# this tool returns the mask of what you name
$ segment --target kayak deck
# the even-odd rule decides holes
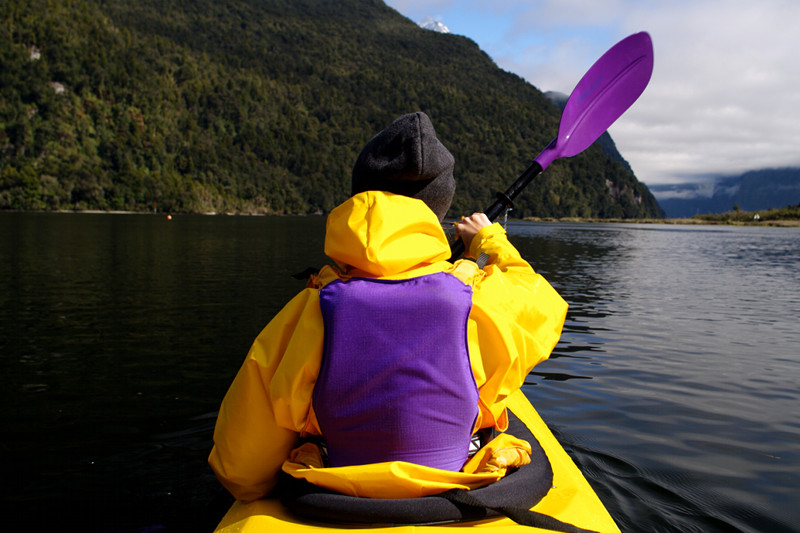
[[[553,487],[533,510],[585,529],[606,533],[618,533],[619,529],[606,509],[575,464],[555,438],[550,430],[521,391],[517,391],[508,400],[508,408],[518,416],[538,439],[550,460],[553,471]],[[355,529],[366,532],[400,533],[430,531],[453,532],[454,528],[468,527],[484,532],[547,531],[518,524],[507,518],[488,519],[484,521],[428,525],[375,526],[311,523],[291,515],[277,499],[272,498],[247,503],[235,502],[217,526],[216,533],[269,533],[273,532],[336,531]]]

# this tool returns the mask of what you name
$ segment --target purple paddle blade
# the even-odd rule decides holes
[[[585,150],[621,116],[638,98],[649,83],[654,63],[652,42],[648,32],[640,32],[623,39],[606,52],[587,72],[573,90],[563,111],[557,138],[534,159],[544,170],[554,159],[573,156]]]
[[[651,37],[645,32],[640,32],[623,39],[606,52],[586,73],[572,92],[563,111],[557,136],[534,160],[530,165],[504,193],[497,193],[497,199],[484,211],[488,218],[493,221],[505,209],[513,205],[513,201],[527,185],[556,159],[576,155],[587,148],[637,100],[648,84],[653,70],[653,51]],[[464,251],[464,244],[459,238],[451,246],[451,261],[455,261]]]

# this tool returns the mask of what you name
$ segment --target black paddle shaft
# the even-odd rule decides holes
[[[533,179],[543,171],[542,167],[535,159],[531,164],[512,184],[506,191],[497,193],[497,198],[484,212],[490,221],[494,221],[504,210],[513,207],[513,201],[520,193],[524,188],[528,186]],[[463,241],[459,239],[453,242],[451,246],[451,262],[455,261],[464,253],[465,249]]]

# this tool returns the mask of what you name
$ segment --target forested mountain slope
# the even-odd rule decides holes
[[[560,111],[535,87],[499,68],[469,38],[423,30],[378,0],[140,0],[4,0],[0,12],[0,209],[153,209],[181,212],[242,212],[303,213],[326,212],[348,196],[351,166],[364,143],[399,114],[420,110],[429,113],[440,137],[455,155],[458,189],[451,214],[480,210],[513,180],[556,134]],[[656,200],[629,170],[594,146],[583,155],[554,163],[519,199],[515,216],[661,217]]]

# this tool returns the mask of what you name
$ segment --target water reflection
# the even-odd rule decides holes
[[[321,253],[324,218],[182,217],[0,213],[0,370],[4,378],[1,413],[7,458],[0,473],[16,490],[6,502],[31,519],[30,530],[53,530],[66,523],[88,531],[116,530],[166,523],[176,530],[192,530],[190,521],[216,492],[217,485],[205,464],[215,412],[251,341],[272,316],[304,285],[290,275],[327,262]],[[625,531],[791,531],[800,520],[795,494],[800,474],[800,424],[796,416],[800,370],[796,316],[800,313],[800,239],[792,229],[510,223],[511,240],[571,305],[563,336],[552,358],[535,368],[524,389],[579,465]]]
[[[47,501],[58,520],[79,523],[87,532],[147,525],[147,520],[187,524],[186,518],[205,503],[218,486],[204,464],[216,409],[251,341],[270,318],[302,285],[289,275],[321,260],[321,218],[175,217],[76,214],[0,214],[0,253],[5,259],[0,266],[0,371],[3,375],[3,435],[14,436],[6,441],[6,451],[16,459],[3,467],[3,477],[18,488],[12,499],[23,514]],[[33,519],[44,531],[51,526],[46,517],[33,513]]]
[[[798,310],[800,243],[797,233],[750,228],[576,225],[548,227],[514,227],[514,237],[532,260],[548,246],[559,250],[545,267],[571,306],[564,336],[553,358],[536,369],[589,377],[593,380],[556,382],[529,378],[536,386],[528,391],[541,410],[565,431],[559,433],[600,492],[612,495],[610,509],[625,530],[672,531],[698,530],[789,531],[798,520],[797,510],[791,507],[776,508],[775,501],[785,501],[799,479],[797,448],[789,444],[789,435],[799,438],[791,404],[798,399],[792,381],[800,377],[800,363],[795,347],[800,335],[793,317]],[[564,361],[563,349],[590,358]],[[559,240],[557,244],[542,242],[546,238]]]

